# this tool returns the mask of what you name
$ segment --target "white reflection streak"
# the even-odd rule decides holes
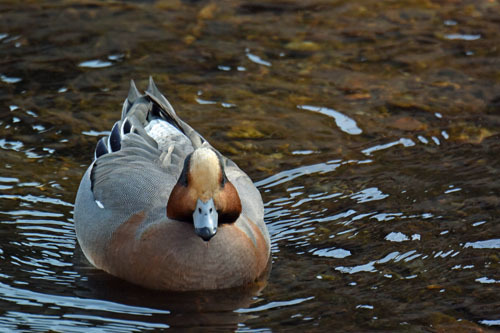
[[[307,105],[298,105],[297,108],[315,112],[334,118],[336,124],[342,131],[352,135],[358,135],[362,133],[362,130],[358,127],[356,122],[351,118],[333,109],[323,107]]]
[[[362,190],[351,195],[351,199],[355,199],[358,203],[363,203],[372,201],[381,200],[389,196],[389,195],[382,192],[376,187],[371,187]]]
[[[500,326],[500,319],[498,320],[482,320],[478,322],[482,324],[484,325],[491,326]]]
[[[296,305],[313,299],[316,298],[313,296],[309,296],[311,297],[303,298],[298,298],[293,300],[287,301],[278,301],[270,302],[266,304],[257,307],[251,308],[243,308],[235,310],[234,312],[241,313],[250,313],[263,311],[271,309],[280,307]]]
[[[294,169],[283,171],[267,178],[262,180],[255,183],[256,186],[266,188],[273,187],[282,183],[288,182],[294,179],[305,175],[309,175],[315,173],[325,173],[333,171],[341,165],[338,161],[330,161],[326,163],[321,163],[299,167]]]
[[[470,41],[477,40],[481,38],[481,34],[448,34],[444,36],[446,37],[445,38],[449,40],[461,40]]]
[[[99,60],[100,59],[96,59],[94,60],[90,60],[79,63],[78,66],[84,68],[103,68],[108,67],[112,65],[112,62]]]
[[[488,240],[473,242],[468,242],[463,246],[466,248],[471,247],[475,249],[500,249],[500,239],[492,239]]]
[[[368,156],[371,156],[371,152],[372,153],[376,151],[384,150],[397,145],[402,145],[405,147],[410,147],[415,145],[415,143],[413,140],[406,138],[401,138],[400,140],[388,143],[382,145],[378,145],[362,150],[362,153]]]
[[[160,323],[146,322],[132,320],[126,319],[126,320],[107,317],[89,315],[73,314],[63,314],[63,318],[75,319],[82,320],[86,320],[90,322],[95,321],[102,321],[106,323],[113,323],[131,325],[135,325],[141,327],[148,328],[146,329],[157,328],[162,329],[171,327],[169,325]]]
[[[269,67],[271,67],[271,62],[263,60],[262,58],[256,55],[249,52],[249,49],[246,49],[246,55],[249,60],[257,64],[262,65]]]
[[[334,269],[342,273],[353,274],[361,272],[371,272],[373,273],[378,271],[375,267],[375,264],[383,264],[393,260],[394,262],[398,262],[402,260],[408,262],[423,255],[416,253],[416,250],[411,250],[407,252],[402,254],[397,251],[391,253],[387,255],[383,258],[378,260],[374,260],[364,264],[350,267],[340,266]]]
[[[59,205],[72,207],[74,205],[73,204],[63,201],[64,200],[49,197],[41,196],[36,196],[29,194],[27,195],[0,195],[1,200],[2,199],[19,200],[35,203],[41,202],[42,203],[46,203]]]

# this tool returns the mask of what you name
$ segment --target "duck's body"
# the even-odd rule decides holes
[[[195,131],[178,117],[151,80],[145,95],[140,96],[132,81],[130,93],[123,106],[122,118],[114,126],[109,139],[100,141],[96,149],[95,159],[83,176],[76,198],[74,215],[77,238],[86,257],[94,266],[123,279],[149,288],[171,290],[201,290],[226,288],[244,285],[257,280],[264,272],[268,264],[270,252],[269,235],[263,219],[263,204],[259,193],[248,176],[231,161],[216,151]]]

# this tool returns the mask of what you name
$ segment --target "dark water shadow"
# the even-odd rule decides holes
[[[239,324],[254,317],[254,315],[236,312],[237,309],[248,308],[258,300],[262,290],[266,287],[270,272],[271,264],[259,281],[247,286],[220,290],[179,292],[154,290],[144,288],[119,279],[91,266],[83,255],[81,249],[77,246],[75,250],[74,261],[74,268],[83,278],[77,282],[76,296],[90,300],[112,302],[127,306],[130,311],[124,311],[115,314],[120,320],[135,321],[140,320],[144,325],[149,326],[153,324],[165,324],[169,327],[184,328],[208,327],[235,330]],[[133,313],[140,309],[139,313]],[[106,317],[111,316],[107,312]]]

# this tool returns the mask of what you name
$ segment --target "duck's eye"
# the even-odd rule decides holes
[[[209,211],[211,214],[213,210],[211,207]]]
[[[201,214],[202,212],[201,208],[198,208],[199,213]]]

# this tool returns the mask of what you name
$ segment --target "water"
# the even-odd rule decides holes
[[[209,2],[204,1],[97,3],[78,1],[0,5],[0,246],[0,327],[6,331],[96,331],[125,332],[174,328],[208,328],[241,332],[294,330],[325,331],[401,330],[406,331],[487,331],[500,329],[499,219],[500,105],[498,2],[484,1],[437,3],[422,1],[386,2],[369,1]],[[106,135],[117,118],[131,78],[144,90],[150,73],[181,116],[251,175],[263,195],[272,243],[273,266],[268,281],[252,289],[181,294],[152,292],[127,284],[92,268],[84,259],[76,241],[71,215],[78,182],[91,159],[98,136]]]

